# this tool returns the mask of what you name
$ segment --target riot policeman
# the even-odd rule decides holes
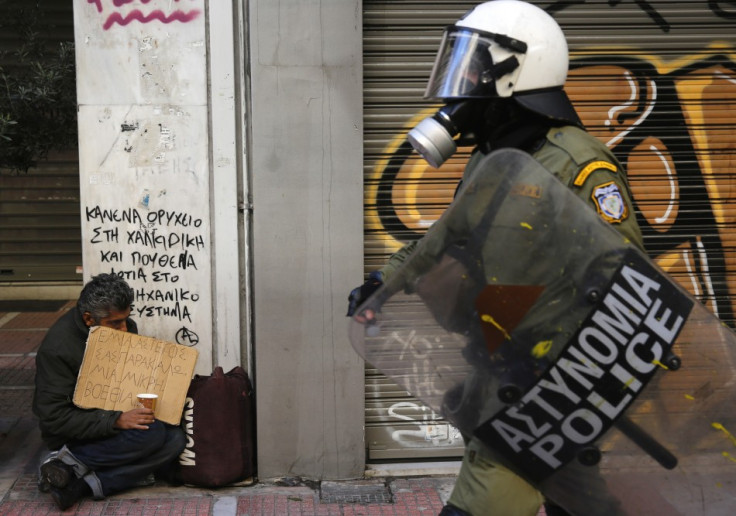
[[[432,166],[438,167],[455,152],[458,142],[475,146],[459,187],[477,172],[482,158],[498,148],[514,148],[528,153],[630,241],[641,248],[642,241],[624,169],[606,146],[587,133],[563,88],[568,73],[568,48],[564,34],[553,18],[540,8],[520,0],[494,0],[478,5],[445,30],[424,97],[442,101],[445,105],[433,115],[419,123],[407,136],[411,144]],[[486,514],[535,515],[545,499],[535,487],[491,459],[484,444],[474,437],[468,437],[461,469],[454,490],[441,515],[482,515]],[[360,305],[403,265],[421,242],[413,241],[392,255],[382,269],[371,274],[365,284],[350,292],[348,315],[352,315]],[[565,514],[559,508],[548,506],[548,514]],[[484,253],[493,253],[493,242],[484,247]],[[423,242],[425,249],[440,248]]]

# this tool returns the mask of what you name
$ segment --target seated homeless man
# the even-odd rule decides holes
[[[564,33],[551,16],[532,4],[515,0],[492,0],[478,5],[446,29],[424,97],[446,104],[433,117],[424,120],[408,134],[409,141],[431,166],[438,167],[457,150],[453,137],[459,134],[465,145],[474,144],[474,149],[463,175],[463,182],[482,172],[483,157],[496,149],[513,148],[526,152],[554,175],[631,242],[643,249],[643,243],[624,170],[608,148],[587,132],[563,89],[568,71],[568,49]],[[565,515],[565,510],[545,499],[536,488],[493,459],[493,454],[481,440],[466,434],[465,454],[454,489],[440,516],[480,516],[484,515],[535,516],[544,502],[547,515]],[[384,267],[371,273],[363,285],[352,290],[349,296],[348,316],[358,313],[361,304],[401,268],[433,263],[444,248],[445,225],[441,218],[421,239],[408,243],[392,255]],[[503,244],[483,246],[482,261],[487,270],[495,270],[495,259],[504,260]],[[601,499],[602,514],[609,516],[619,513],[613,501],[605,507]],[[586,497],[585,489],[579,489],[579,499]],[[456,204],[456,212],[468,207]],[[409,256],[420,257],[407,264]],[[405,275],[415,278],[421,271]]]
[[[40,468],[39,489],[50,492],[57,506],[64,511],[85,496],[92,495],[96,500],[131,487],[151,484],[153,472],[164,473],[185,447],[186,438],[182,429],[156,420],[152,409],[136,408],[125,412],[99,409],[82,409],[75,406],[72,400],[90,328],[98,325],[137,334],[137,325],[129,318],[135,292],[124,280],[113,274],[99,274],[85,285],[75,307],[63,316],[49,329],[37,353],[33,412],[39,419],[42,438],[52,452],[43,462]]]

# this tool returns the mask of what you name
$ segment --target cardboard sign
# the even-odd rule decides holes
[[[193,374],[198,354],[196,349],[165,341],[103,327],[94,327],[90,331],[74,394],[73,401],[78,407],[128,411],[138,406],[136,395],[140,393],[154,393],[159,396],[155,410],[155,418],[177,426],[180,422],[186,396]]]

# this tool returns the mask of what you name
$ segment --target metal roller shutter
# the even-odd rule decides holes
[[[425,220],[436,220],[452,196],[464,162],[461,153],[451,159],[452,165],[446,165],[441,172],[425,178],[412,172],[412,165],[423,168],[419,162],[409,157],[409,148],[403,140],[412,120],[428,106],[422,97],[441,36],[441,28],[456,19],[474,3],[364,0],[363,28],[364,32],[364,77],[365,257],[366,273],[379,268],[401,244],[419,236],[426,228]],[[418,401],[367,364],[366,371],[366,437],[368,460],[453,457],[462,455],[463,441],[457,431]]]
[[[76,268],[82,265],[78,157],[75,149],[68,152],[55,152],[25,174],[0,169],[0,282],[43,282],[66,281],[82,282]],[[74,41],[72,2],[40,2],[44,13],[44,20],[52,29],[42,34],[44,43],[49,49],[62,41]],[[11,50],[16,49],[19,43],[14,31],[0,30],[0,49]],[[11,53],[6,61],[0,63],[7,71],[13,68],[14,64]],[[0,12],[0,19],[5,23],[13,18],[6,12]],[[3,5],[5,9],[17,8],[17,6]]]
[[[0,281],[18,282],[81,281],[77,268],[82,265],[78,161],[76,154],[55,154],[25,174],[0,174]]]
[[[734,326],[734,309],[730,294],[736,288],[733,271],[736,266],[736,192],[733,165],[736,160],[736,9],[733,2],[566,0],[534,3],[554,15],[567,35],[571,55],[570,72],[566,88],[589,131],[609,145],[626,167],[649,254],[729,325]],[[364,49],[365,205],[365,273],[377,269],[404,243],[419,236],[442,212],[452,196],[470,149],[462,149],[439,170],[431,169],[413,154],[405,141],[405,132],[435,108],[421,99],[444,26],[454,22],[477,2],[398,0],[363,0]],[[366,369],[366,437],[369,460],[456,456],[462,452],[462,442],[451,427],[368,365]]]

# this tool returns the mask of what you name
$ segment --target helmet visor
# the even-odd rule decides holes
[[[470,30],[455,26],[451,26],[445,31],[425,93],[426,99],[473,98],[496,97],[495,81],[491,72],[493,65],[490,48],[493,43],[492,35],[487,36]]]

